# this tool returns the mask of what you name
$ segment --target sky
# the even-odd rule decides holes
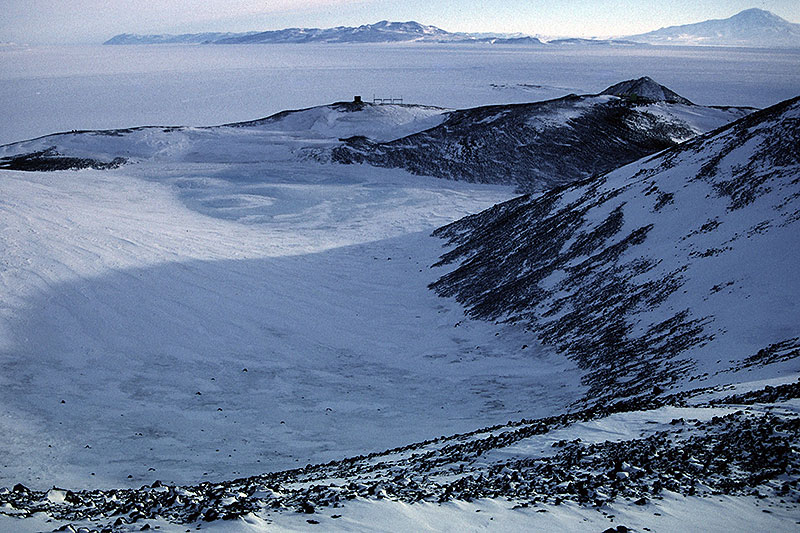
[[[101,42],[119,33],[189,33],[205,31],[245,31],[303,27],[357,26],[382,20],[401,21],[413,20],[451,31],[524,33],[533,35],[591,37],[619,36],[645,32],[667,26],[691,23],[713,18],[726,18],[744,9],[755,7],[768,10],[792,22],[800,22],[800,2],[795,0],[626,0],[257,0],[0,0],[0,42],[31,43],[76,43]]]

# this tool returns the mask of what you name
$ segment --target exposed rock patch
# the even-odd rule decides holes
[[[126,163],[128,159],[121,157],[117,157],[107,162],[89,158],[70,157],[59,154],[54,147],[46,150],[10,157],[0,158],[0,169],[11,170],[36,171],[76,170],[88,168],[102,170],[117,168]]]

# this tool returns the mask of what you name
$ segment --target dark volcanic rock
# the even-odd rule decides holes
[[[88,158],[69,157],[60,155],[55,149],[51,148],[47,150],[4,158],[0,158],[0,169],[10,170],[35,171],[76,170],[89,168],[101,170],[117,168],[126,163],[126,159],[122,157],[117,157],[110,161],[106,162]]]
[[[694,104],[690,101],[666,87],[657,83],[649,77],[644,77],[634,80],[628,80],[612,86],[603,91],[601,94],[618,96],[639,101],[665,102],[692,105]]]
[[[515,185],[524,190],[540,190],[610,170],[647,155],[674,145],[673,138],[690,138],[694,133],[683,125],[667,124],[639,113],[627,102],[616,100],[594,106],[586,112],[562,122],[560,115],[570,113],[585,103],[585,97],[570,96],[556,100],[529,104],[490,106],[453,112],[441,126],[391,142],[366,144],[360,139],[332,150],[332,161],[340,163],[368,163],[375,166],[406,169],[412,173],[465,181]],[[537,117],[546,117],[538,124]],[[554,122],[547,123],[548,114]]]

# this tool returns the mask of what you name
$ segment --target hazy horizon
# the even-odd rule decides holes
[[[142,0],[125,1],[71,0],[67,6],[56,0],[7,0],[0,26],[0,42],[14,42],[22,44],[60,44],[101,42],[119,33],[162,34],[195,33],[209,31],[230,32],[263,31],[294,27],[316,27],[357,26],[385,20],[398,21],[414,21],[453,32],[493,32],[551,36],[594,37],[624,36],[651,31],[664,27],[694,23],[710,19],[723,19],[749,8],[765,9],[791,22],[800,22],[800,6],[795,0],[732,0],[711,0],[700,5],[688,0],[678,0],[667,4],[653,0],[551,0],[547,1],[491,0],[480,2],[473,0],[426,2],[419,0],[398,3],[385,0],[307,0],[299,2],[286,0],[165,0],[156,4]]]
[[[199,126],[250,120],[282,111],[348,100],[358,93],[366,98],[403,96],[406,102],[454,108],[537,101],[568,95],[597,93],[613,84],[647,75],[697,104],[768,106],[797,95],[800,77],[800,51],[784,50],[636,47],[465,47],[458,45],[385,46],[312,44],[302,46],[278,44],[267,46],[137,46],[117,47],[97,45],[51,46],[0,49],[0,94],[4,103],[5,120],[0,123],[0,144],[72,129],[108,129],[157,124]]]

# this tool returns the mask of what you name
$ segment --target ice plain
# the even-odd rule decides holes
[[[800,80],[800,51],[646,46],[633,48],[595,47],[552,48],[478,45],[351,44],[347,45],[104,46],[98,45],[46,47],[0,46],[0,144],[68,130],[120,128],[145,125],[176,125],[201,126],[249,120],[290,109],[309,107],[352,98],[356,93],[365,97],[403,97],[405,102],[455,108],[542,100],[572,93],[589,95],[620,81],[648,75],[700,105],[744,105],[765,107],[796,95]]]

